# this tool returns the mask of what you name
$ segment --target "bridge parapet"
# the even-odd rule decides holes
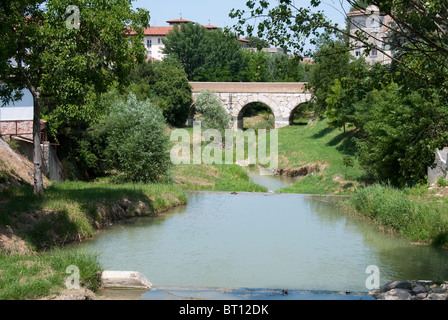
[[[305,87],[307,83],[305,82],[189,82],[192,88],[192,92],[195,93],[199,92],[202,90],[208,90],[213,91],[219,93],[309,93]]]

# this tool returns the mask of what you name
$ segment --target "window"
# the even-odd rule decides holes
[[[147,46],[148,48],[151,47],[152,43],[152,40],[151,39],[147,39]]]
[[[372,48],[370,54],[372,57],[376,57],[377,55],[377,49],[376,48]]]
[[[357,47],[356,49],[355,47],[355,55],[356,57],[360,57],[361,55],[361,48]]]
[[[158,44],[162,43],[161,42],[161,38],[158,38]]]

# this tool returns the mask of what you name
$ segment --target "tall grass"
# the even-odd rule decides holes
[[[65,288],[65,280],[69,275],[66,271],[68,266],[73,265],[79,268],[80,285],[85,288],[94,291],[100,286],[100,274],[102,270],[96,255],[84,253],[79,251],[59,250],[55,250],[38,255],[28,256],[10,255],[0,254],[0,268],[1,272],[0,281],[0,300],[11,300],[34,299],[49,296],[58,293]]]
[[[380,225],[396,232],[414,241],[425,242],[431,242],[438,245],[448,244],[444,236],[448,232],[447,203],[443,202],[426,201],[412,196],[412,190],[408,189],[403,190],[378,184],[373,185],[355,190],[351,199],[351,203],[356,211],[363,215],[368,217]]]

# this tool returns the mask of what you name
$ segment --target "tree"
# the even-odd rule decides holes
[[[427,168],[434,164],[434,150],[444,146],[448,137],[448,105],[440,90],[418,91],[409,94],[396,84],[392,83],[381,90],[374,90],[368,93],[364,99],[358,103],[356,118],[358,123],[362,123],[362,134],[359,143],[359,160],[361,164],[376,180],[389,183],[396,186],[411,186],[425,181]]]
[[[260,51],[255,52],[251,50],[247,50],[242,53],[246,56],[247,62],[247,66],[244,71],[245,76],[245,80],[249,82],[268,82],[272,79],[269,72],[269,65],[270,57],[268,53]]]
[[[227,113],[218,97],[216,96],[214,92],[207,90],[201,90],[201,91],[196,100],[195,105],[195,110],[200,113],[199,121],[201,121],[201,125],[204,130],[211,129],[215,129],[220,131],[221,137],[225,137],[225,129],[229,128],[230,121],[232,120],[231,116]]]
[[[198,24],[189,23],[187,24],[183,24],[179,27],[174,27],[172,31],[168,34],[166,38],[162,40],[164,44],[164,53],[173,56],[182,66],[190,80],[196,76],[197,70],[204,62],[204,56],[206,53],[202,51],[201,45],[204,41],[206,30],[205,28]]]
[[[254,36],[251,36],[246,39],[250,42],[249,43],[248,46],[251,48],[257,48],[255,49],[260,50],[263,48],[269,48],[270,46],[270,45],[267,41]]]
[[[313,107],[316,112],[322,114],[327,110],[327,100],[332,92],[332,87],[335,83],[335,79],[340,79],[346,76],[348,71],[348,66],[351,60],[351,57],[347,49],[347,46],[345,42],[339,39],[335,39],[328,35],[323,35],[317,43],[317,51],[313,54],[314,62],[310,69],[308,86],[312,89],[313,98],[312,101]]]
[[[130,83],[129,90],[135,94],[139,100],[144,100],[149,99],[162,110],[166,120],[170,125],[179,126],[184,125],[190,113],[190,109],[192,102],[191,88],[184,70],[165,61],[159,62],[144,62],[136,66],[132,71],[130,75]]]
[[[271,55],[268,63],[268,67],[271,81],[278,82],[304,82],[308,81],[309,71],[311,67],[307,64],[302,62],[295,58],[290,55],[286,55],[281,53],[276,53]]]
[[[139,101],[132,92],[126,99],[115,100],[112,104],[108,114],[103,121],[106,137],[105,160],[110,169],[115,169],[124,175],[126,180],[134,182],[157,182],[164,178],[168,178],[168,172],[171,163],[169,153],[170,144],[165,121],[161,110],[154,105],[149,100],[143,101]]]
[[[164,53],[168,54],[176,59],[184,69],[189,80],[194,81],[237,81],[241,80],[240,72],[244,67],[244,60],[241,51],[241,45],[235,36],[226,34],[220,29],[210,31],[198,24],[189,23],[183,24],[178,28],[174,28],[163,41],[165,46]]]
[[[44,99],[53,107],[53,111],[59,115],[75,119],[79,117],[86,118],[90,116],[91,106],[97,92],[104,92],[115,79],[124,84],[131,68],[136,60],[144,60],[143,27],[148,26],[149,16],[148,11],[140,9],[133,11],[130,0],[123,1],[119,0],[104,1],[94,0],[85,1],[79,0],[18,1],[8,0],[2,2],[0,9],[0,53],[0,78],[2,82],[1,97],[4,103],[19,98],[18,92],[27,87],[33,96],[34,106],[33,133],[34,192],[41,195],[43,191],[40,126],[41,106]],[[130,37],[132,31],[134,36]]]
[[[358,129],[362,129],[362,120],[360,123],[356,116],[357,108],[357,104],[363,100],[368,93],[374,90],[382,90],[385,85],[390,81],[387,71],[387,67],[378,63],[371,65],[365,61],[362,57],[350,62],[347,66],[347,71],[344,77],[334,79],[334,84],[331,88],[331,92],[327,94],[326,105],[326,110],[324,115],[329,121],[330,127],[343,127],[345,132],[345,125],[348,123],[354,124]]]

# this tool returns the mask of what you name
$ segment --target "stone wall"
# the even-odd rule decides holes
[[[446,147],[440,150],[436,150],[435,155],[435,167],[433,168],[428,167],[428,171],[427,173],[428,177],[428,181],[429,183],[433,183],[437,181],[437,179],[441,176],[445,176],[445,180],[447,175],[448,169],[447,163],[448,155],[448,147]]]

